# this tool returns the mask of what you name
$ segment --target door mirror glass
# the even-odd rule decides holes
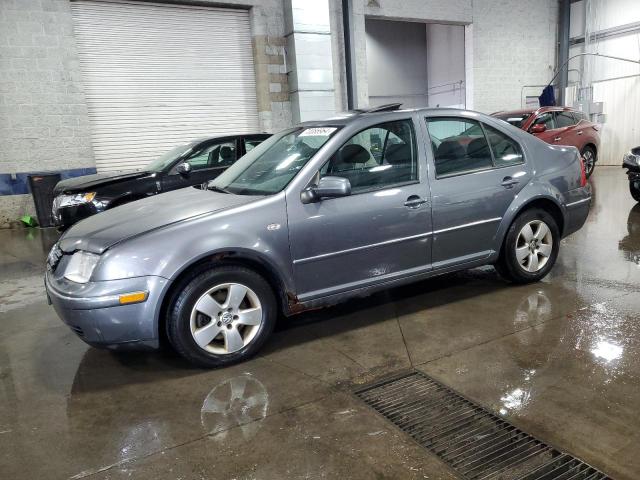
[[[530,133],[535,134],[537,134],[545,132],[547,128],[545,124],[541,123],[540,124],[536,124],[531,127],[530,129]]]
[[[301,199],[303,203],[312,203],[320,200],[324,198],[335,198],[351,195],[351,185],[348,179],[342,177],[324,176],[318,181],[317,185],[309,187],[302,192]]]
[[[177,172],[182,175],[186,176],[189,175],[192,169],[191,165],[187,162],[183,162],[179,164],[178,164],[176,168]]]

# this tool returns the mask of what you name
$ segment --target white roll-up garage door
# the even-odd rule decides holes
[[[198,137],[258,131],[256,92],[248,10],[132,2],[83,0],[71,2],[74,26],[91,125],[91,134],[98,172],[141,168],[160,155],[177,145]]]

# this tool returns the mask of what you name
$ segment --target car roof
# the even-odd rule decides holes
[[[206,137],[200,137],[187,142],[187,144],[191,145],[195,145],[206,142],[215,140],[234,139],[242,137],[263,137],[267,138],[273,134],[263,132],[258,133],[247,133],[231,135],[221,135]]]
[[[579,111],[574,108],[566,106],[546,106],[544,107],[523,109],[513,110],[508,110],[495,112],[491,114],[492,116],[501,115],[514,115],[535,114],[547,112],[552,111]]]
[[[360,121],[374,121],[378,120],[383,121],[388,117],[397,117],[398,114],[412,114],[416,113],[420,114],[429,115],[437,114],[437,116],[462,116],[472,114],[487,116],[483,113],[469,110],[454,108],[439,108],[417,108],[399,109],[379,111],[362,111],[358,110],[339,113],[331,117],[325,119],[308,121],[299,123],[297,126],[308,127],[333,126],[345,126]]]

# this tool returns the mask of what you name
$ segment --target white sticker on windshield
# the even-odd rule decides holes
[[[338,128],[335,127],[316,127],[312,128],[305,129],[302,133],[300,133],[299,137],[310,136],[328,136],[332,133]]]

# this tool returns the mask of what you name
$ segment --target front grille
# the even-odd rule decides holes
[[[71,325],[70,327],[78,336],[83,337],[84,337],[84,332],[82,328],[78,326]]]
[[[465,479],[536,480],[603,480],[609,477],[583,462],[550,446],[528,434],[423,373],[413,371],[359,389],[354,394],[409,435],[418,443],[439,457]]]

